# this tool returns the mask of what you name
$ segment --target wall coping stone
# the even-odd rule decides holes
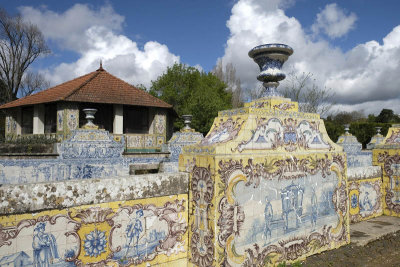
[[[188,186],[189,174],[181,172],[179,173],[162,173],[117,177],[102,179],[71,180],[56,182],[49,182],[26,184],[20,184],[2,185],[0,188],[0,215],[4,215],[18,213],[26,213],[48,209],[63,209],[76,206],[91,204],[97,204],[118,201],[123,201],[188,193]]]

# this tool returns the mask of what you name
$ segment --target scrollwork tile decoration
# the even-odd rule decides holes
[[[192,181],[191,186],[193,194],[192,200],[194,203],[194,214],[195,220],[192,226],[191,244],[190,249],[192,262],[198,266],[202,267],[211,266],[213,265],[213,259],[214,247],[213,240],[214,234],[213,229],[209,227],[208,221],[210,220],[210,209],[212,204],[214,183],[211,177],[210,169],[202,167],[194,167],[191,175],[192,177]]]
[[[373,161],[374,165],[380,166],[382,169],[383,204],[383,214],[386,215],[400,217],[400,140],[399,136],[400,130],[400,125],[393,125],[388,131],[387,135],[381,143],[376,145],[372,151],[373,153]],[[367,202],[366,209],[369,205]]]
[[[159,134],[165,134],[166,126],[166,117],[165,115],[157,114],[155,118],[155,125],[156,133]]]
[[[160,263],[170,261],[177,258],[185,258],[187,253],[185,248],[187,224],[186,205],[185,195],[154,198],[150,199],[108,203],[90,207],[75,207],[68,210],[50,210],[41,212],[37,214],[24,214],[14,216],[15,220],[11,221],[6,216],[0,217],[0,264],[6,263],[10,265],[9,259],[17,256],[14,264],[23,263],[27,266],[123,266]]]

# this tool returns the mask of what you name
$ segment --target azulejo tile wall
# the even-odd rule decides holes
[[[297,105],[284,98],[267,98],[249,104],[244,108],[219,113],[209,133],[199,145],[185,147],[180,158],[180,171],[190,172],[189,229],[189,260],[196,266],[260,266],[286,261],[293,261],[329,249],[336,248],[349,242],[349,220],[346,166],[346,157],[341,147],[332,142],[327,135],[322,121],[318,115],[297,112]],[[289,111],[269,108],[269,107],[288,107]]]
[[[173,267],[177,259],[181,264],[187,255],[187,229],[188,225],[187,204],[187,194],[178,195],[119,202],[115,202],[86,206],[81,206],[60,210],[50,210],[37,213],[32,213],[4,216],[0,217],[0,262],[1,266],[21,263],[25,266],[126,266],[132,265],[144,266],[148,263],[152,265],[164,263],[170,263]]]
[[[383,142],[375,146],[373,150],[373,164],[381,167],[383,172],[383,201],[384,215],[395,216],[400,217],[400,127],[396,125],[389,129],[387,135],[383,141]]]
[[[125,144],[123,137],[117,141],[108,131],[102,130],[78,129],[71,132],[69,138],[59,143],[57,149],[60,155],[56,158],[44,159],[37,158],[25,159],[4,159],[0,160],[0,183],[7,184],[59,181],[74,179],[78,179],[101,178],[123,176],[129,174],[129,165],[135,163],[158,163],[163,159],[159,157],[123,157]]]
[[[349,201],[350,205],[349,210],[350,218],[350,222],[353,223],[365,220],[382,215],[383,213],[383,199],[382,176],[381,168],[378,166],[367,166],[363,167],[348,169],[349,189]]]

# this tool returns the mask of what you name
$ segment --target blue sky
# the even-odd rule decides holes
[[[400,9],[398,1],[378,1],[356,0],[339,1],[291,0],[251,0],[185,1],[181,0],[131,1],[4,1],[0,5],[10,13],[20,12],[26,20],[30,20],[41,28],[53,54],[40,59],[33,65],[34,69],[43,73],[53,85],[95,70],[101,58],[107,70],[133,84],[143,84],[147,86],[175,62],[182,62],[209,72],[220,58],[223,63],[232,62],[235,66],[243,87],[249,90],[258,86],[255,78],[258,72],[257,66],[248,58],[247,53],[253,46],[263,43],[280,42],[288,44],[296,50],[284,67],[288,70],[313,73],[319,86],[331,88],[336,92],[336,109],[341,110],[363,109],[365,113],[378,113],[383,107],[391,108],[400,113],[399,87],[400,81],[400,29],[396,28],[400,23],[395,11]]]

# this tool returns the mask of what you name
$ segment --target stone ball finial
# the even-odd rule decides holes
[[[283,97],[276,89],[279,84],[279,81],[283,80],[286,76],[281,70],[282,66],[289,56],[293,54],[293,50],[290,46],[283,44],[275,44],[265,44],[257,46],[252,49],[248,53],[249,57],[253,58],[254,61],[258,64],[260,69],[260,73],[257,77],[258,80],[262,82],[265,89],[261,97]]]

